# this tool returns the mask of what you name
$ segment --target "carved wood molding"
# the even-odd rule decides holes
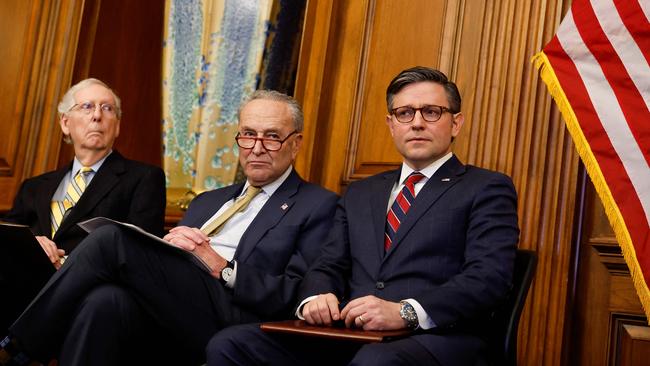
[[[628,344],[635,340],[642,341],[639,343],[644,344],[643,348],[650,346],[650,327],[648,327],[646,318],[637,314],[619,313],[613,312],[610,317],[610,342],[607,357],[610,365],[636,365],[639,363],[628,363],[623,360],[626,356],[633,352],[634,345]]]
[[[621,248],[614,237],[592,237],[588,239],[589,245],[596,251],[600,258],[601,263],[606,267],[610,274],[629,277],[630,275],[629,268],[626,263],[622,254]]]

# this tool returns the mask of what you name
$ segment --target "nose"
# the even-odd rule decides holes
[[[96,104],[92,114],[92,120],[95,121],[100,121],[102,117],[102,111],[101,106],[100,104]]]
[[[416,129],[423,129],[426,123],[422,115],[422,114],[421,110],[416,110],[415,114],[411,123],[411,128]]]
[[[252,153],[256,155],[260,155],[266,152],[266,150],[263,145],[262,140],[258,140],[260,139],[256,140],[254,145],[252,149]]]

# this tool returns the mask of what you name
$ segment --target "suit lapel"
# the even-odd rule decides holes
[[[398,230],[392,247],[384,258],[387,258],[400,248],[402,240],[419,220],[439,198],[454,185],[462,179],[462,175],[465,171],[465,167],[460,162],[454,155],[451,159],[444,163],[427,182],[418,194],[405,219],[401,224]]]
[[[387,215],[388,203],[392,189],[399,178],[401,170],[400,169],[392,171],[386,172],[381,179],[376,180],[370,190],[372,196],[368,198],[371,203],[373,223],[373,231],[375,235],[375,242],[379,244],[376,247],[378,256],[380,259],[384,257],[384,245]]]
[[[71,170],[72,163],[70,163],[55,172],[55,174],[45,177],[43,183],[39,185],[43,189],[39,189],[37,193],[36,204],[36,211],[38,218],[39,231],[52,240],[51,230],[51,202],[54,194],[64,177]]]
[[[110,192],[113,187],[119,183],[121,177],[126,171],[124,163],[124,159],[117,151],[113,151],[106,159],[94,176],[91,182],[87,187],[77,203],[63,221],[55,236],[56,237],[73,226],[94,209],[99,202]]]
[[[229,186],[219,189],[220,193],[215,192],[216,191],[204,193],[212,196],[214,192],[215,197],[210,197],[205,208],[201,207],[188,211],[188,213],[194,215],[197,211],[199,214],[194,217],[187,217],[187,221],[183,222],[183,225],[200,228],[227,202],[238,197],[242,190],[245,183],[240,183],[234,185]]]
[[[296,198],[301,182],[302,181],[294,169],[287,178],[267,201],[242,236],[235,252],[234,258],[244,262],[267,231],[276,226],[286,213],[288,213],[295,202]]]

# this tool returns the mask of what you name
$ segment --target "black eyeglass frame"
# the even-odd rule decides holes
[[[417,112],[419,111],[421,115],[423,120],[427,122],[432,123],[439,121],[443,114],[443,113],[447,112],[453,115],[458,113],[447,107],[436,105],[424,105],[418,108],[408,106],[404,106],[391,109],[391,113],[399,123],[407,124],[413,121]],[[422,112],[422,109],[430,108],[432,107],[440,109],[439,117],[434,120],[430,120],[426,118]],[[402,109],[407,108],[413,110],[413,114],[411,119],[407,121],[403,121],[399,119],[396,113],[398,109]]]
[[[263,147],[268,151],[279,151],[284,143],[292,136],[299,133],[296,129],[294,131],[287,135],[284,139],[280,140],[262,137],[252,136],[241,136],[241,132],[238,132],[235,138],[238,146],[243,149],[253,149],[258,140],[261,141]],[[252,146],[248,147],[242,146],[240,139],[249,140],[253,140]],[[269,148],[266,144],[267,142],[274,143],[279,143],[279,146],[276,148]]]

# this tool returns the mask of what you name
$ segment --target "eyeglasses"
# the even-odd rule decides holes
[[[293,135],[299,132],[295,130],[281,140],[275,138],[271,138],[252,136],[241,136],[241,133],[238,133],[235,139],[239,147],[246,149],[252,149],[255,145],[258,140],[261,141],[263,147],[268,151],[277,151],[281,149],[283,143],[289,139]]]
[[[77,110],[87,115],[93,114],[96,109],[99,105],[101,113],[106,113],[110,115],[116,115],[116,107],[111,104],[107,103],[100,104],[96,104],[92,102],[85,102],[83,103],[78,103],[72,106],[68,111]]]
[[[448,112],[453,114],[452,110],[448,108],[443,106],[433,105],[425,105],[419,108],[415,108],[410,106],[404,106],[392,109],[391,112],[396,118],[398,122],[403,123],[408,123],[412,122],[415,116],[416,111],[420,111],[422,118],[427,122],[434,122],[438,121],[441,117],[443,113]]]

